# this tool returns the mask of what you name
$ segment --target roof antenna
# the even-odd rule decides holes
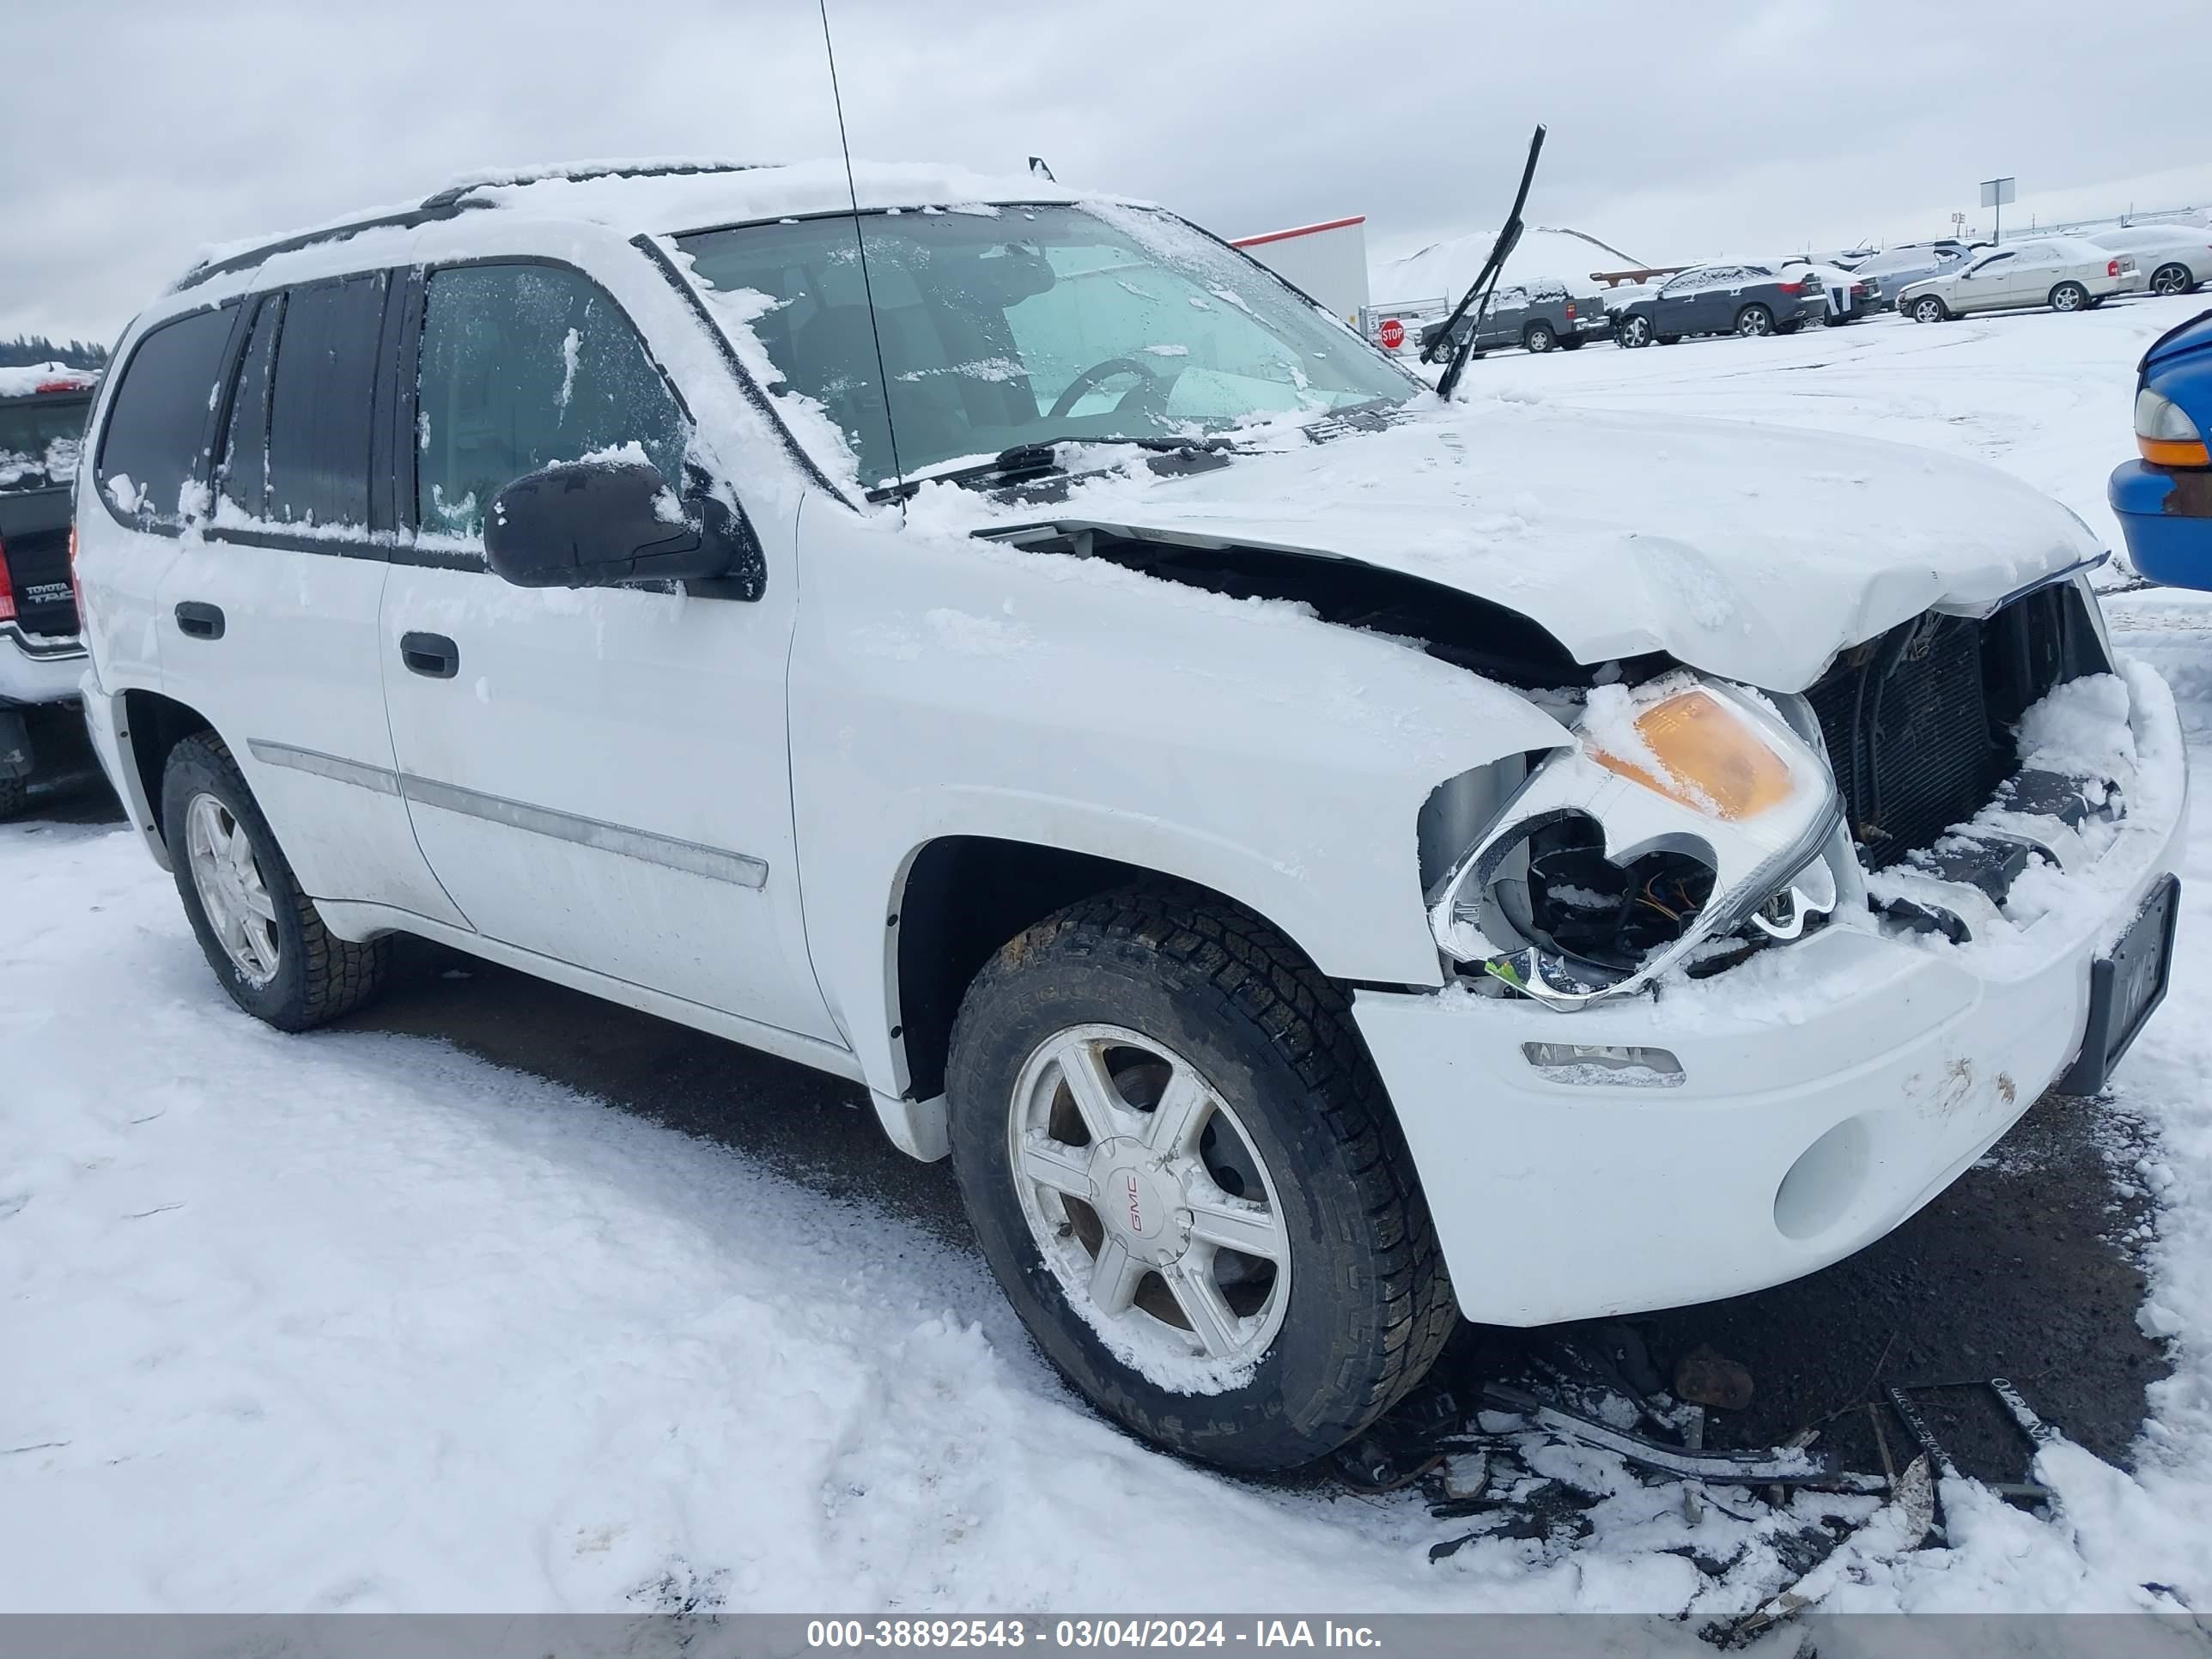
[[[903,508],[908,493],[899,457],[891,412],[890,384],[884,365],[880,331],[872,292],[853,166],[836,64],[826,0],[818,0],[844,162],[846,167],[857,252],[873,342],[888,441],[896,485],[896,496]]]

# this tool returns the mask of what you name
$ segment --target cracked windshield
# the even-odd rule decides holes
[[[866,303],[872,287],[900,463],[908,475],[1057,439],[1194,438],[1263,420],[1317,416],[1353,404],[1405,402],[1416,386],[1248,259],[1165,214],[1134,210],[1012,206],[1008,208],[865,214],[866,283],[849,215],[681,235],[695,275],[759,337],[785,383],[771,389],[817,401],[854,447],[864,483],[888,482],[895,471]]]

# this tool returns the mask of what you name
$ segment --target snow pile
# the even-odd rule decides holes
[[[1445,296],[1455,301],[1480,271],[1497,238],[1495,230],[1472,232],[1428,246],[1411,254],[1371,263],[1370,290],[1381,304]],[[1587,234],[1576,230],[1532,226],[1525,228],[1500,277],[1500,286],[1542,278],[1557,278],[1577,295],[1599,290],[1588,274],[1594,270],[1642,268],[1643,262]]]

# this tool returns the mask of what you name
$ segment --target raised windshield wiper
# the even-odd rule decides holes
[[[1443,325],[1419,356],[1422,362],[1433,364],[1439,361],[1438,350],[1449,342],[1449,361],[1436,387],[1440,398],[1449,402],[1471,356],[1473,346],[1503,266],[1519,240],[1523,228],[1522,213],[1546,136],[1547,128],[1540,123],[1535,128],[1514,204],[1480,272]],[[1463,334],[1454,339],[1453,331],[1473,306],[1475,312]]]
[[[925,483],[1003,485],[1018,483],[1063,471],[1057,455],[1060,447],[1072,445],[1114,445],[1138,447],[1163,455],[1182,456],[1216,453],[1229,447],[1226,439],[1153,436],[1070,434],[1017,445],[1002,451],[990,461],[908,475],[902,483],[881,486],[866,492],[866,499],[873,503],[910,497]]]

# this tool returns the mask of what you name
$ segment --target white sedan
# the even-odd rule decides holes
[[[1990,251],[1959,268],[1908,285],[1898,293],[1899,312],[1917,322],[1934,322],[1974,311],[2045,306],[2060,312],[2078,312],[2132,288],[2137,270],[2132,255],[2113,252],[2080,238],[2050,237],[2021,241]]]
[[[2139,270],[2148,271],[2148,281],[2138,280],[2137,287],[2161,295],[2185,294],[2212,279],[2212,229],[2174,223],[2120,228],[2095,234],[2090,240],[2109,251],[2133,258]]]

